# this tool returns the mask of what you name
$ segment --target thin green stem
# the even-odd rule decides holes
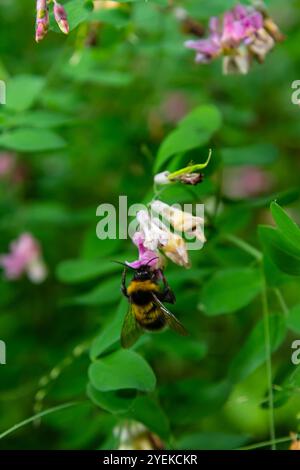
[[[272,440],[273,441],[267,440],[269,441],[263,441],[259,443],[253,444],[236,449],[238,450],[252,450],[264,447],[270,446],[275,443],[275,444],[286,443],[284,442],[289,442],[293,439],[292,438],[291,436],[287,437],[284,437]]]
[[[280,305],[285,316],[288,316],[289,312],[289,309],[281,292],[278,288],[274,288],[274,292],[277,298]]]
[[[70,402],[68,403],[50,408],[42,412],[32,416],[29,418],[18,423],[5,431],[1,434],[0,435],[0,440],[2,439],[13,432],[26,425],[30,423],[35,421],[37,419],[42,418],[42,417],[53,413],[79,404],[78,402]]]
[[[234,235],[228,234],[225,238],[232,243],[253,257],[258,261],[261,262],[263,258],[263,256],[261,252],[243,240],[239,238]]]
[[[276,442],[275,427],[274,404],[273,390],[272,377],[272,371],[271,348],[270,328],[269,321],[269,312],[268,307],[267,290],[265,280],[263,281],[262,300],[263,319],[264,325],[265,346],[266,358],[266,363],[267,381],[268,387],[269,421],[269,425],[271,445],[271,450],[276,450]]]

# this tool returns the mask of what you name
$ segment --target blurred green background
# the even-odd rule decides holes
[[[0,433],[40,411],[72,401],[77,404],[39,419],[0,440],[1,449],[88,449],[117,447],[113,429],[129,417],[144,423],[146,427],[160,436],[167,448],[230,449],[270,440],[270,413],[267,398],[269,388],[265,358],[265,337],[257,262],[240,243],[246,242],[265,253],[266,279],[270,318],[276,438],[284,438],[299,430],[299,379],[290,359],[292,341],[300,335],[299,272],[276,264],[256,231],[259,224],[274,224],[269,207],[275,198],[299,224],[300,107],[291,103],[292,82],[300,78],[300,1],[268,1],[269,11],[287,38],[278,44],[262,65],[254,64],[248,76],[222,76],[220,60],[208,65],[195,65],[193,54],[182,45],[190,37],[176,17],[175,8],[184,6],[190,16],[206,26],[211,15],[221,14],[236,3],[230,0],[144,1],[121,2],[117,8],[92,11],[92,1],[72,0],[64,3],[70,13],[71,33],[67,38],[58,32],[51,19],[51,31],[39,45],[34,42],[35,1],[1,0],[0,57],[0,79],[7,83],[7,104],[0,107],[0,152],[14,154],[17,177],[0,177],[0,253],[7,253],[10,242],[24,232],[31,232],[40,242],[49,273],[45,282],[36,286],[25,278],[17,281],[0,280],[0,338],[7,344],[7,365],[0,365]],[[214,151],[202,185],[190,188],[176,185],[165,191],[161,199],[169,203],[204,202],[207,210],[206,244],[201,251],[191,253],[193,268],[186,270],[168,263],[166,275],[178,298],[173,310],[192,334],[186,339],[169,332],[144,336],[134,349],[152,366],[158,384],[145,390],[135,387],[117,397],[123,402],[118,408],[109,390],[96,397],[94,371],[90,372],[93,390],[87,394],[90,343],[97,338],[92,359],[103,353],[104,333],[109,339],[102,359],[118,348],[115,337],[127,307],[119,292],[121,268],[109,260],[135,260],[136,252],[130,241],[96,239],[96,209],[101,202],[117,204],[119,195],[128,195],[128,205],[144,201],[153,195],[153,170],[161,144],[184,116],[196,108],[215,117],[195,149],[169,158],[168,169],[175,169],[192,160],[203,163],[210,147]],[[117,362],[111,369],[112,377],[119,374]]]

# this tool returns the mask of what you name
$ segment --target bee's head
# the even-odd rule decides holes
[[[135,270],[133,279],[137,281],[143,281],[150,280],[153,278],[153,274],[155,274],[151,270],[150,266],[146,265],[142,265],[142,266]]]
[[[155,259],[157,259],[158,258],[154,258],[150,260],[149,260],[147,264],[142,265],[137,268],[135,268],[126,263],[115,261],[117,263],[122,265],[126,268],[131,270],[134,272],[133,276],[133,280],[141,281],[150,280],[156,281],[158,276],[159,270],[155,270],[150,266],[150,262]]]

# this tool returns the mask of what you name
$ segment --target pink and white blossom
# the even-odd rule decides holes
[[[42,258],[40,245],[36,239],[29,233],[23,233],[19,238],[10,244],[10,253],[0,255],[0,265],[4,270],[5,277],[9,280],[16,280],[21,278],[25,273],[33,283],[40,283],[44,281],[47,275],[47,270]]]
[[[37,0],[36,5],[36,34],[35,36],[36,42],[40,42],[46,35],[48,31],[49,27],[49,13],[48,9],[47,0]]]
[[[154,269],[159,269],[161,262],[160,256],[157,251],[151,250],[145,247],[144,242],[144,235],[140,232],[136,232],[132,239],[135,245],[137,246],[139,255],[138,260],[131,262],[126,262],[127,265],[135,269],[137,269],[144,265],[148,265]]]
[[[69,32],[69,25],[67,17],[67,13],[65,9],[62,5],[55,1],[54,4],[54,8],[53,10],[55,19],[60,29],[64,34],[68,34]]]
[[[231,73],[239,73],[244,74],[248,73],[253,57],[262,63],[267,53],[272,50],[276,42],[280,41],[284,38],[277,26],[264,10],[260,10],[250,6],[239,5],[224,13],[222,21],[215,17],[211,17],[209,29],[210,34],[207,38],[198,40],[186,41],[185,46],[196,51],[195,61],[199,63],[208,63],[219,56],[223,56],[223,70],[224,74]]]
[[[0,153],[0,179],[2,179],[10,176],[13,172],[15,165],[15,159],[14,155],[8,152],[4,152]]]

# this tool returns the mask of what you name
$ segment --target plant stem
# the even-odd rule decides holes
[[[274,292],[277,298],[280,305],[285,316],[288,316],[289,312],[289,309],[281,292],[278,288],[274,288]]]
[[[228,234],[225,238],[241,249],[249,254],[253,257],[258,261],[261,262],[263,257],[262,253],[258,250],[243,240],[239,238],[234,235]]]
[[[42,417],[61,410],[74,406],[81,404],[77,402],[71,402],[62,405],[56,406],[52,408],[45,410],[42,412],[32,416],[30,418],[26,419],[25,420],[18,423],[7,430],[0,434],[0,440],[2,439],[16,430]]]
[[[257,449],[262,447],[266,447],[276,443],[277,444],[282,443],[289,442],[293,439],[292,438],[291,436],[287,437],[284,437],[272,440],[273,441],[265,441],[258,443],[246,446],[244,446],[238,449],[239,450],[252,450]]]
[[[263,318],[264,326],[265,345],[266,359],[266,364],[267,380],[268,388],[269,396],[268,394],[269,414],[269,425],[271,445],[271,450],[276,450],[275,420],[274,413],[274,402],[273,393],[272,374],[272,370],[270,334],[269,318],[268,303],[266,285],[265,278],[263,282],[262,299]]]

